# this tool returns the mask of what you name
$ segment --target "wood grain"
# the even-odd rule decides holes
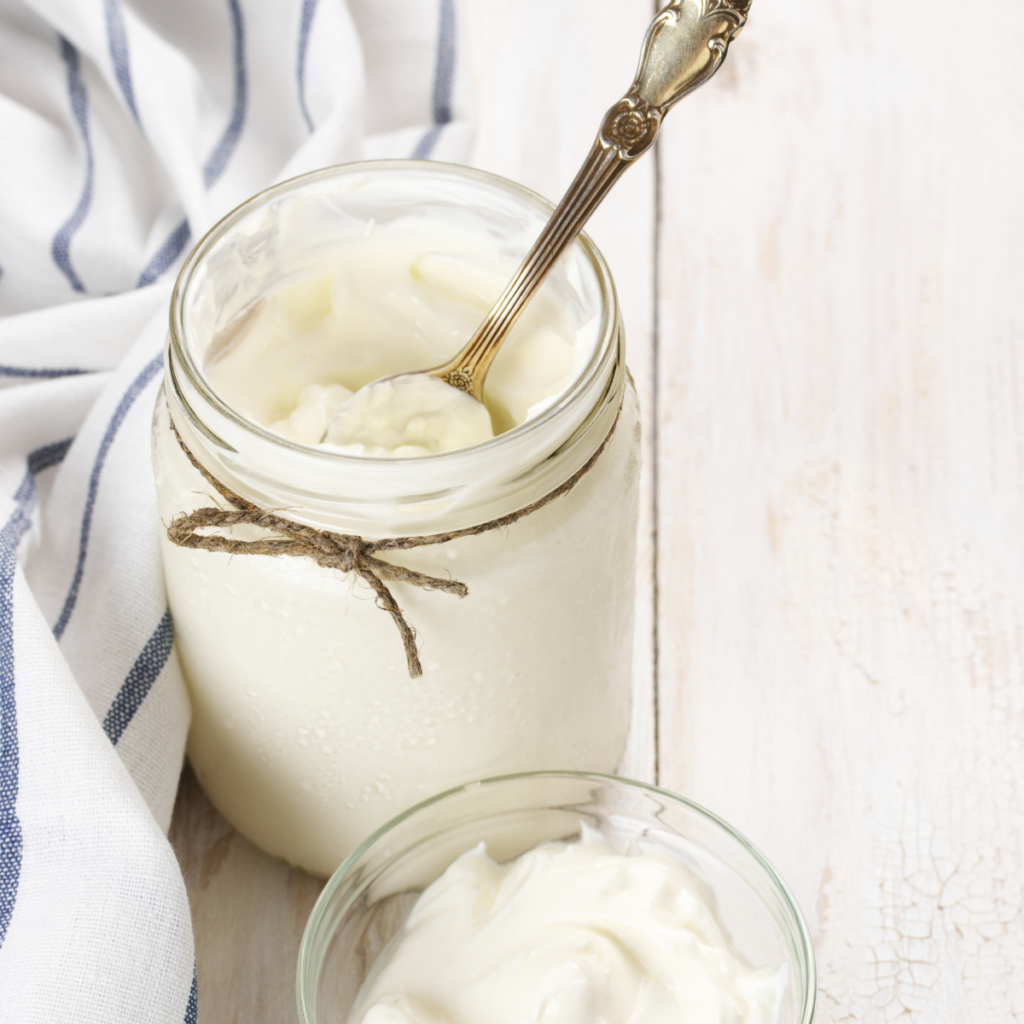
[[[1007,1021],[1024,1019],[1022,590],[1024,323],[1021,310],[1024,138],[1019,53],[1024,15],[1007,7],[996,38],[976,50],[961,10],[947,0],[870,5],[838,0],[757,6],[722,75],[675,114],[679,133],[663,133],[658,305],[659,746],[662,783],[709,805],[750,835],[778,865],[814,922],[821,975],[820,1021]]]
[[[185,767],[169,835],[181,865],[192,912],[199,994],[199,1021],[203,1024],[243,1024],[297,1021],[295,979],[299,945],[307,918],[324,883],[264,854],[231,828],[205,797],[189,767]]]

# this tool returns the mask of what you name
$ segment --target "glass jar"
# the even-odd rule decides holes
[[[469,588],[464,599],[394,580],[386,584],[418,635],[423,675],[411,679],[400,634],[363,579],[305,558],[193,550],[162,539],[166,581],[179,655],[193,705],[187,755],[208,796],[231,823],[264,850],[316,874],[329,875],[358,843],[395,814],[437,792],[485,775],[538,769],[615,770],[628,733],[639,461],[639,410],[625,364],[621,321],[609,269],[591,242],[582,236],[564,257],[549,294],[574,305],[593,342],[570,387],[546,411],[481,445],[419,458],[385,459],[345,455],[292,442],[242,416],[213,390],[202,370],[209,346],[231,331],[276,275],[256,270],[268,257],[283,274],[295,260],[308,262],[333,236],[416,210],[444,225],[454,219],[499,241],[512,270],[548,215],[551,206],[528,190],[489,174],[437,163],[383,161],[327,169],[278,185],[247,202],[212,229],[186,261],[173,294],[164,391],[154,415],[154,458],[161,520],[225,503],[188,460],[171,429],[171,421],[197,462],[219,482],[251,504],[313,529],[369,539],[425,537],[490,523],[540,500],[592,463],[570,490],[510,525],[434,544],[377,553],[384,560],[433,577],[456,578]],[[250,540],[265,535],[253,526],[234,526],[219,534]]]

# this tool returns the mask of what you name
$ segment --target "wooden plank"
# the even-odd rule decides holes
[[[324,883],[264,854],[238,833],[216,811],[201,790],[189,766],[185,767],[169,836],[180,861],[192,912],[199,994],[199,1024],[277,1024],[298,1020],[295,997],[295,977],[299,945],[307,918]]]
[[[1024,833],[1024,611],[1024,322],[1019,299],[1024,269],[1023,11],[1001,8],[998,31],[975,41],[972,25],[950,1],[798,3],[755,5],[720,77],[674,111],[663,133],[658,344],[660,780],[720,812],[759,844],[793,886],[816,931],[821,979],[819,1021],[1010,1021],[1024,1018]]]

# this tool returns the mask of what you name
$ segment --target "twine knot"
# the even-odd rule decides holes
[[[190,463],[232,507],[228,509],[209,507],[175,515],[166,529],[169,540],[179,547],[244,555],[252,554],[308,558],[325,568],[358,575],[375,591],[377,605],[392,617],[403,641],[410,678],[422,676],[415,631],[405,617],[387,585],[391,582],[408,583],[423,589],[444,592],[462,598],[469,594],[466,584],[450,578],[435,577],[377,558],[377,552],[433,545],[506,527],[570,491],[596,462],[613,434],[618,421],[618,413],[607,436],[584,466],[553,491],[534,502],[510,514],[476,526],[440,534],[368,541],[361,537],[321,530],[294,522],[245,500],[206,470],[190,451],[171,418],[170,428]],[[230,528],[236,526],[252,526],[266,531],[270,535],[248,542],[202,530]]]

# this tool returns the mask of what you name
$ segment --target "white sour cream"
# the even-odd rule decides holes
[[[365,236],[341,239],[317,254],[317,262],[281,272],[267,267],[280,278],[217,332],[206,354],[204,370],[217,393],[245,416],[296,442],[374,457],[422,456],[474,445],[516,426],[549,407],[569,386],[592,351],[592,331],[573,307],[542,289],[504,343],[487,376],[483,405],[444,383],[420,374],[395,386],[388,382],[366,386],[392,374],[429,369],[445,362],[465,344],[498,297],[511,274],[507,261],[485,239],[450,225],[441,233],[412,214],[387,226],[368,225]]]
[[[613,852],[597,832],[585,828],[579,842],[542,844],[505,866],[490,860],[483,844],[460,857],[422,894],[405,923],[366,981],[350,1017],[352,1024],[596,1024],[770,1024],[777,1021],[789,968],[754,968],[734,949],[717,916],[713,892],[679,860],[648,843],[631,855]]]
[[[491,439],[494,434],[486,407],[469,395],[454,388],[439,379],[422,373],[387,378],[364,387],[338,408],[327,428],[325,441],[342,452],[382,457],[403,457],[427,455],[470,446]]]

